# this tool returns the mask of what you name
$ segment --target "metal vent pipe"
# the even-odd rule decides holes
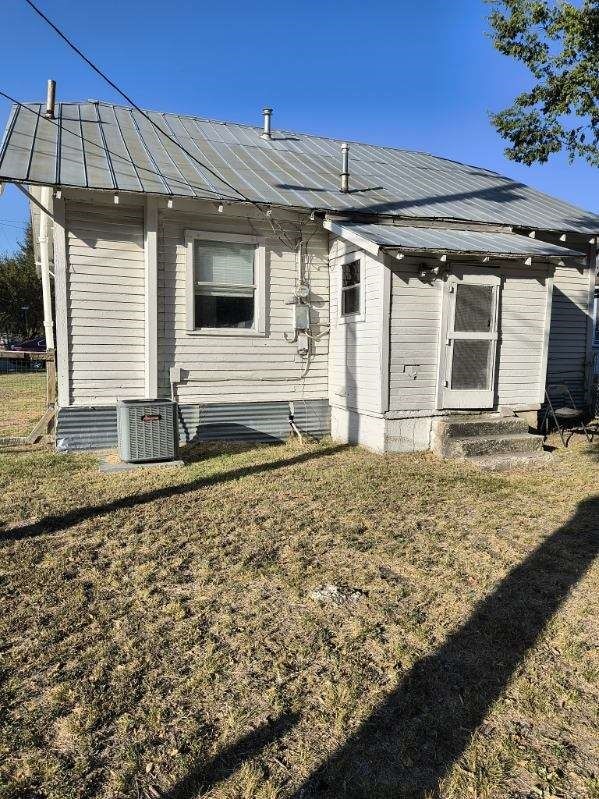
[[[47,83],[47,93],[46,106],[44,114],[45,118],[54,119],[55,115],[55,100],[56,84],[55,80],[50,79]]]
[[[271,139],[271,122],[272,108],[263,108],[263,131],[261,135],[262,139]]]
[[[345,142],[341,143],[342,161],[342,170],[340,175],[341,179],[341,186],[340,188],[341,192],[345,193],[349,192],[349,144]]]

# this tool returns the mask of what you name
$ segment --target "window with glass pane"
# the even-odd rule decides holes
[[[454,332],[490,332],[493,325],[493,302],[494,290],[493,286],[461,284],[457,286],[455,311]]]
[[[232,328],[247,329],[253,327],[255,316],[255,262],[256,246],[247,244],[196,240],[194,244],[194,264],[195,328]]]
[[[341,310],[342,316],[353,315],[360,313],[361,298],[360,295],[361,290],[360,279],[361,275],[360,264],[360,260],[342,265]]]

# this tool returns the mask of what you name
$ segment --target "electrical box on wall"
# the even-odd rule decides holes
[[[297,303],[294,306],[294,329],[297,331],[301,331],[308,330],[310,326],[310,305]]]

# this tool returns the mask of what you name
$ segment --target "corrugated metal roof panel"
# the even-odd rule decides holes
[[[5,141],[0,151],[0,180],[128,191],[191,197],[239,197],[224,180],[253,201],[326,210],[392,214],[403,217],[457,219],[553,230],[569,230],[593,234],[599,232],[599,216],[554,198],[491,171],[423,153],[352,142],[350,149],[350,193],[339,192],[340,141],[285,131],[273,131],[272,140],[261,139],[261,128],[149,111],[152,120],[191,152],[190,158],[135,110],[110,104],[85,102],[59,104],[59,117],[51,122],[40,116],[41,105],[36,102],[18,110],[9,122]]]
[[[578,251],[514,233],[462,230],[450,228],[417,227],[394,225],[364,224],[343,221],[328,223],[327,227],[343,236],[344,232],[361,238],[368,242],[372,242],[382,248],[412,251],[451,251],[463,253],[526,256],[575,257],[585,257]]]

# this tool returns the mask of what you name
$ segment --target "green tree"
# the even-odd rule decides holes
[[[510,159],[530,165],[536,162],[544,163],[554,153],[565,150],[571,160],[580,157],[599,167],[599,0],[583,0],[577,5],[561,0],[489,0],[493,7],[489,18],[494,46],[502,53],[522,62],[530,71],[534,80],[532,88],[518,95],[510,107],[490,116],[499,134],[511,143],[505,153]]]
[[[0,257],[0,334],[6,338],[31,337],[43,331],[43,305],[41,281],[37,274],[34,252],[32,231],[30,224],[26,231],[24,241],[20,244],[17,252],[12,256]]]

